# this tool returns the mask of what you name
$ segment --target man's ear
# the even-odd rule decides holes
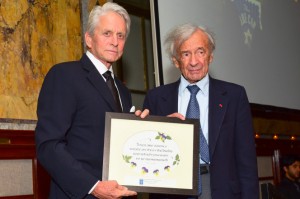
[[[209,62],[210,64],[213,60],[214,56],[213,52],[210,56]]]
[[[85,33],[85,38],[86,46],[89,48],[91,48],[92,38],[88,32]]]
[[[172,57],[172,60],[174,64],[176,67],[177,68],[179,68],[179,64],[178,60],[174,57]]]

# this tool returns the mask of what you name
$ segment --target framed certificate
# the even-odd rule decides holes
[[[162,193],[186,195],[198,195],[199,165],[199,121],[194,119],[181,120],[176,118],[157,116],[148,116],[143,119],[132,114],[106,112],[103,172],[103,180],[115,180],[120,184],[125,186],[132,190],[139,192],[152,193]]]

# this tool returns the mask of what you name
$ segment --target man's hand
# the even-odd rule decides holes
[[[140,117],[143,118],[144,118],[149,115],[149,111],[150,110],[147,109],[143,110],[143,112],[140,110],[135,111],[135,115]]]
[[[99,181],[95,188],[92,192],[91,194],[96,197],[100,199],[119,199],[126,196],[133,196],[138,194],[134,191],[131,191],[129,190],[125,187],[118,184],[117,181],[111,180],[109,181]]]
[[[169,117],[174,117],[178,118],[182,120],[185,120],[185,118],[182,114],[178,113],[173,113],[169,115],[166,116]]]

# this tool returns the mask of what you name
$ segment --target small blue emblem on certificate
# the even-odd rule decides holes
[[[140,179],[139,182],[140,185],[143,185],[143,181],[144,183],[143,179]]]

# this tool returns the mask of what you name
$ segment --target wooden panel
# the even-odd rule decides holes
[[[0,159],[31,159],[35,158],[35,149],[34,145],[23,145],[17,144],[19,145],[5,144],[1,144],[0,147],[0,151],[1,151],[0,155]]]
[[[10,196],[0,197],[0,199],[44,199],[48,198],[49,191],[50,187],[50,177],[41,165],[37,162],[36,155],[34,136],[34,131],[10,130],[0,130],[0,160],[15,159],[32,159],[33,179],[33,191],[34,195],[30,195]]]
[[[35,199],[34,195],[22,195],[18,196],[14,196],[0,197],[0,199]]]
[[[273,168],[274,178],[273,180],[275,185],[278,185],[281,180],[281,174],[280,159],[280,150],[276,149],[275,151],[274,149],[274,154],[272,158],[273,164]]]
[[[257,139],[255,140],[256,144],[256,152],[258,156],[266,156],[271,155],[271,157],[274,153],[274,150],[280,150],[281,154],[300,154],[300,140],[284,140],[264,139]]]
[[[33,180],[34,188],[35,199],[47,199],[50,191],[50,182],[51,180],[49,175],[46,171],[39,163],[35,158],[34,161],[34,170],[37,172],[34,172]]]

